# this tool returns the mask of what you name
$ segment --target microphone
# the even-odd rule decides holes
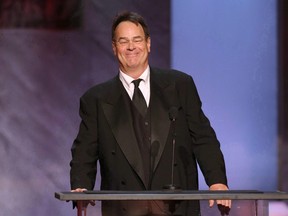
[[[175,154],[176,136],[176,120],[178,116],[178,108],[174,106],[169,109],[169,117],[171,121],[172,139],[172,156],[171,173],[171,184],[170,184],[163,186],[163,189],[172,190],[180,189],[180,186],[176,186],[174,183],[174,172]]]
[[[178,116],[178,108],[176,107],[171,107],[169,110],[169,117],[172,122],[175,122]],[[174,130],[173,132],[175,132]]]

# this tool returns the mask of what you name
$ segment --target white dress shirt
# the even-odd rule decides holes
[[[148,108],[149,104],[150,98],[150,70],[149,65],[139,78],[139,79],[143,79],[142,80],[139,85],[139,89],[140,89],[145,99]],[[132,101],[135,85],[131,82],[135,79],[126,74],[120,70],[119,77],[119,78],[122,83],[128,94]]]

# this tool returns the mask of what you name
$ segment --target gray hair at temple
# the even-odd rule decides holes
[[[140,15],[134,12],[125,11],[125,12],[120,13],[117,15],[115,17],[113,21],[112,30],[112,41],[114,40],[115,34],[115,30],[120,23],[124,21],[128,21],[133,23],[137,25],[139,25],[139,23],[142,27],[143,28],[146,39],[150,37],[150,35],[148,27],[143,17]]]

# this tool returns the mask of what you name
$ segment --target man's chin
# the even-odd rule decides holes
[[[131,70],[139,68],[140,65],[137,63],[129,63],[131,64],[127,64],[126,67],[129,69],[133,69]]]

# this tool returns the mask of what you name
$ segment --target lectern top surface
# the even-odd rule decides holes
[[[243,200],[288,200],[288,193],[284,192],[274,191],[270,192],[254,190],[240,190],[218,191],[212,191],[204,190],[196,191],[182,190],[178,190],[144,191],[110,191],[100,190],[98,191],[86,191],[81,193],[71,192],[61,192],[55,193],[55,197],[60,200],[124,200],[199,200],[220,199]]]

